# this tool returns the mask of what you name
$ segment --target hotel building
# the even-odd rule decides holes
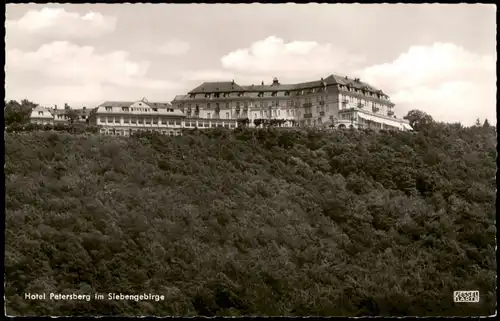
[[[195,126],[202,128],[204,123],[216,121],[229,122],[235,120],[248,118],[250,127],[259,126],[266,120],[278,120],[279,125],[289,127],[295,126],[306,127],[352,128],[364,129],[411,130],[408,121],[394,116],[394,105],[383,91],[375,88],[357,78],[353,79],[334,75],[330,75],[326,79],[296,84],[280,84],[277,78],[273,79],[272,83],[267,85],[263,82],[259,85],[241,86],[234,82],[206,82],[195,88],[185,95],[176,96],[172,103],[173,107],[179,110],[186,116],[185,121],[191,127]]]
[[[105,134],[123,136],[129,136],[135,132],[140,131],[151,131],[173,136],[181,134],[182,128],[207,128],[224,127],[233,129],[237,127],[237,119],[224,119],[226,120],[212,118],[200,119],[187,118],[184,112],[168,103],[150,102],[143,98],[142,100],[134,102],[128,102],[108,101],[101,104],[90,113],[89,120],[89,124],[99,126],[100,128],[100,133]]]
[[[180,135],[180,130],[183,126],[183,120],[184,116],[181,111],[174,109],[169,103],[149,102],[144,97],[142,100],[134,102],[106,101],[90,112],[89,120],[89,124],[100,127],[100,133],[105,134],[121,136],[129,136],[138,131],[152,131],[170,135]]]
[[[51,108],[36,106],[32,111],[30,117],[30,123],[45,125],[49,124],[53,125],[58,124],[70,124],[70,119],[67,115],[70,110],[75,113],[76,119],[74,119],[74,123],[86,123],[90,112],[85,106],[83,109],[57,109],[57,107]]]
[[[150,102],[144,98],[134,102],[107,101],[90,111],[87,123],[100,127],[100,133],[113,135],[128,136],[137,131],[152,131],[174,136],[181,134],[183,128],[196,128],[200,129],[222,127],[233,129],[245,123],[250,127],[261,127],[270,124],[285,127],[353,128],[361,129],[412,130],[408,121],[394,116],[394,104],[384,92],[369,85],[359,79],[330,75],[324,79],[296,84],[282,84],[275,78],[268,86],[263,82],[259,85],[241,86],[233,82],[205,82],[184,95],[177,95],[171,103]],[[32,114],[32,121],[42,122],[65,120],[64,110],[59,111],[35,109]]]

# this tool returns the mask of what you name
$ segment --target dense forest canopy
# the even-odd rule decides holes
[[[496,128],[487,124],[469,127],[435,122],[424,114],[410,114],[419,132],[325,131],[286,131],[275,129],[252,129],[191,131],[180,137],[141,135],[129,138],[92,135],[75,135],[51,132],[5,133],[6,214],[5,287],[6,310],[9,315],[348,315],[493,315],[496,301],[495,220]],[[24,293],[90,293],[157,294],[166,296],[164,301],[121,301],[111,300],[69,301],[25,300]],[[480,290],[481,302],[474,304],[454,303],[452,293],[457,290]]]

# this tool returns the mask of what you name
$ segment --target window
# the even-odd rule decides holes
[[[230,114],[228,113],[230,112],[226,112],[226,119],[229,119]]]
[[[107,111],[111,111],[112,109],[112,107],[110,106],[106,106],[105,109]]]
[[[226,103],[226,109],[229,109],[230,107],[230,103]]]
[[[272,116],[276,116],[276,110],[273,110]]]
[[[110,117],[108,118],[107,119],[107,123],[112,123],[113,121],[114,120]]]
[[[138,124],[143,124],[144,123],[144,119],[143,118],[139,118],[138,120]]]
[[[158,119],[156,118],[153,119],[153,124],[157,125],[158,123]]]
[[[129,111],[129,107],[122,107],[122,111],[127,112]]]
[[[264,95],[264,93],[263,92],[259,92],[258,95],[258,97],[263,97]]]
[[[290,92],[288,91],[286,91],[285,94],[285,96],[290,96]]]
[[[43,115],[43,111],[39,111],[38,114],[39,115]]]
[[[163,118],[161,121],[162,126],[163,125],[166,125],[167,124],[167,120]]]
[[[124,122],[123,120],[124,124],[129,124],[130,120],[129,118],[124,118]]]
[[[116,117],[114,120],[115,123],[119,124],[120,122],[120,118]]]
[[[260,117],[263,117],[263,111],[260,111]]]
[[[286,112],[287,117],[288,116],[290,116],[290,111],[288,109]]]
[[[277,96],[277,92],[272,92],[272,96],[275,97]]]
[[[210,103],[207,103],[207,108],[210,108]],[[219,103],[215,104],[218,105],[218,104]]]
[[[277,112],[277,116],[280,116],[280,110],[278,108]]]
[[[146,123],[147,124],[151,124],[151,119],[150,118],[146,118],[145,124]]]
[[[131,122],[132,124],[136,124],[137,123],[137,119],[133,118],[132,117]]]
[[[254,113],[254,119],[257,119],[257,113]],[[261,113],[262,113],[262,112],[261,111]],[[261,116],[262,118],[262,115]]]
[[[179,121],[175,121],[175,125],[178,126],[182,125],[181,124],[181,122]]]
[[[244,102],[244,108],[247,109],[248,107],[248,102]]]
[[[236,102],[236,109],[240,109],[240,102]]]

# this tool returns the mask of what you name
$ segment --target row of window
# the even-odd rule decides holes
[[[133,129],[129,130],[109,129],[104,129],[104,128],[100,130],[101,134],[103,134],[119,136],[129,136],[134,133],[139,132],[142,130],[137,130]],[[152,131],[160,133],[164,135],[174,136],[181,135],[181,132],[173,130],[154,130]]]
[[[361,89],[357,88],[351,85],[339,85],[339,90],[344,90],[355,93],[360,93],[369,97],[376,97],[380,99],[388,99],[388,96],[380,92],[374,92],[368,89],[369,88]],[[327,87],[324,86],[320,87],[300,90],[296,91],[283,91],[284,96],[289,96],[293,93],[298,96],[299,95],[311,94],[324,92],[328,92]],[[240,92],[234,93],[212,93],[198,94],[207,99],[215,98],[242,97],[246,96],[246,92]],[[257,97],[278,97],[278,91],[262,91],[257,93]],[[193,99],[196,98],[196,94],[189,94],[189,98]],[[250,94],[254,94],[254,92],[249,92]]]
[[[156,112],[159,110],[156,108],[151,108],[133,107],[127,107],[125,106],[120,109],[124,112],[130,112],[128,111],[137,112]],[[106,106],[105,109],[107,111],[112,111],[112,106]],[[166,108],[167,112],[174,112],[174,109],[172,108]]]
[[[346,104],[353,103],[357,105],[370,107],[373,109],[381,110],[379,109],[385,105],[383,105],[373,101],[367,100],[357,97],[351,97],[347,95],[341,95],[341,100],[342,104]],[[389,105],[388,108],[392,108]]]
[[[389,97],[379,92],[375,92],[377,93],[364,89],[359,89],[349,85],[346,86],[342,85],[341,84],[339,88],[342,90],[346,90],[350,92],[356,93],[360,93],[366,96],[371,97],[375,97],[379,99],[388,99]]]
[[[369,88],[361,89],[357,88],[351,85],[340,85],[339,88],[340,90],[344,90],[355,93],[360,93],[369,97],[376,97],[380,99],[388,99],[388,96],[380,92],[374,92],[367,89]],[[221,98],[235,97],[235,95],[238,97],[243,97],[247,94],[244,92],[239,92],[235,93],[205,93],[204,96],[205,99],[217,98]],[[294,91],[295,95],[301,95],[319,93],[328,91],[327,87],[323,86],[321,87]],[[262,91],[257,93],[257,97],[278,97],[278,91]],[[292,92],[290,91],[284,91],[284,96],[291,96]],[[189,98],[193,99],[196,98],[196,94],[189,94]],[[250,94],[254,94],[254,92],[250,92]]]
[[[185,123],[185,127],[188,128],[193,128],[197,127],[202,128],[214,128],[218,127],[231,128],[233,129],[236,128],[236,124],[234,123],[217,123],[201,122],[197,122],[191,121],[193,122],[186,121]]]
[[[243,107],[245,109],[256,107],[264,108],[273,107],[284,107],[286,104],[286,107],[300,107],[300,100],[288,100],[284,101],[277,100],[275,101],[263,101],[252,103],[254,102],[236,102],[236,108],[237,110]],[[212,103],[207,103],[207,109],[214,107],[216,109],[220,109],[222,103],[214,103],[215,105],[210,104]],[[316,102],[323,102],[327,101],[328,97],[326,96],[316,96]],[[305,103],[312,103],[312,97],[308,97],[310,98],[305,98]],[[189,113],[192,109],[192,104],[187,103],[187,109]],[[232,104],[228,102],[225,105],[225,109],[230,109]],[[194,104],[197,111],[201,110],[200,109],[200,104]],[[182,103],[178,105],[181,109],[185,106]]]
[[[121,124],[121,120],[123,120],[123,124],[151,124],[156,125],[160,123],[163,125],[167,125],[174,126],[172,125],[181,126],[181,120],[176,120],[153,118],[130,118],[124,117],[123,119],[120,117],[114,117],[106,116],[104,117],[98,117],[97,120],[98,123],[117,124]]]

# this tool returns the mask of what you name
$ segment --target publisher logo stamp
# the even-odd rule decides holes
[[[476,303],[480,302],[479,291],[454,291],[454,302],[459,302]]]

